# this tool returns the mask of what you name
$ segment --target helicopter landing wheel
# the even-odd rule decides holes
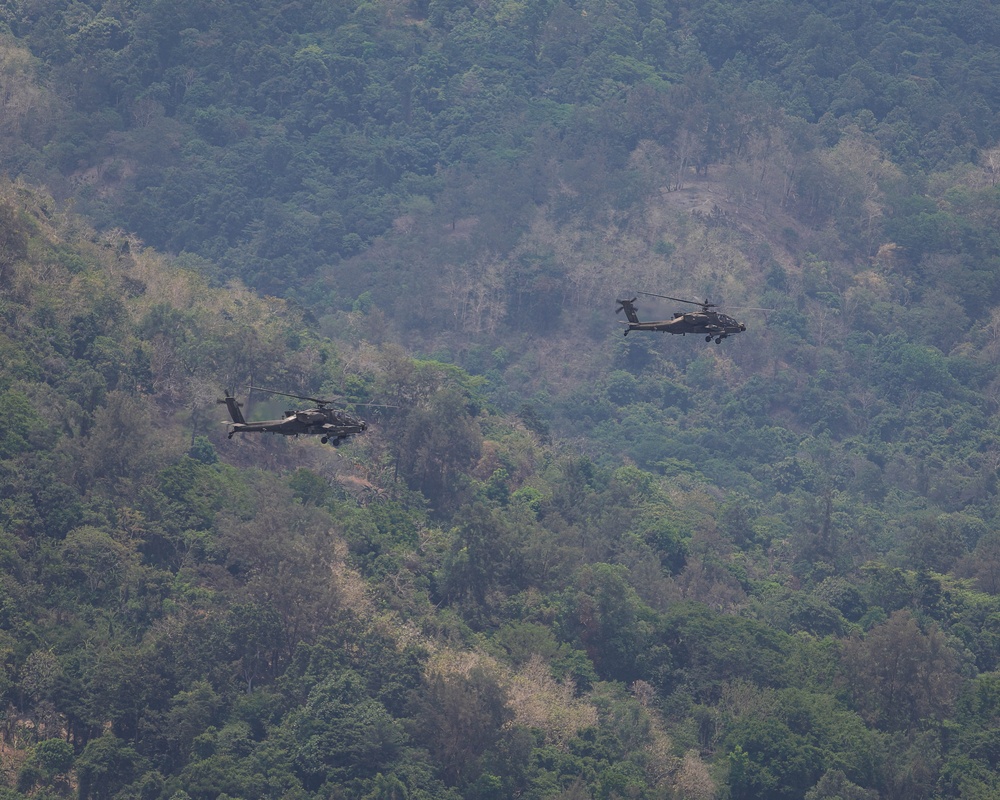
[[[706,342],[711,342],[712,338],[712,336],[711,335],[707,335],[705,339]]]
[[[324,444],[328,443],[330,437],[324,436],[321,438],[321,443]]]

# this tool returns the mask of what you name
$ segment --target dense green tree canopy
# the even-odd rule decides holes
[[[833,798],[974,798],[997,794],[995,729],[1000,652],[997,364],[1000,359],[997,18],[994,3],[582,2],[201,2],[7,2],[0,15],[0,353],[0,734],[9,796],[105,798]],[[370,421],[369,431],[336,451],[310,439],[226,438],[216,398],[254,383],[313,397],[341,396]],[[728,303],[750,329],[718,346],[684,337],[617,336],[612,301],[640,290]],[[261,419],[286,407],[253,394],[245,412]],[[644,296],[642,314],[668,316],[676,308]]]

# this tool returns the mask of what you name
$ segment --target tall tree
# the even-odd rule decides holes
[[[872,724],[889,731],[905,731],[915,729],[928,719],[942,721],[950,713],[961,684],[959,660],[939,627],[931,622],[923,632],[911,613],[906,609],[893,612],[887,621],[875,627],[864,637],[855,636],[845,642],[842,649],[841,662],[844,679],[862,716]]]

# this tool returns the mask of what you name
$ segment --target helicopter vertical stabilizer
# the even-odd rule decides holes
[[[618,300],[619,306],[616,310],[616,314],[624,311],[629,322],[635,324],[639,323],[639,319],[634,305],[636,298],[634,297],[630,300]]]
[[[240,403],[233,397],[227,394],[225,398],[226,399],[218,401],[226,404],[233,422],[237,424],[247,424],[240,408]]]

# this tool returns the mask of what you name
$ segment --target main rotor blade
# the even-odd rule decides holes
[[[685,299],[645,292],[637,292],[640,294],[686,303],[691,304],[705,308],[714,307],[717,305],[716,304],[705,302],[690,301]]]
[[[692,304],[706,308],[723,308],[735,310],[775,311],[778,309],[770,308],[766,308],[743,306],[721,305],[707,302],[700,302],[646,292],[637,292],[640,294]]]
[[[272,394],[306,400],[322,406],[336,404],[372,407],[399,408],[399,406],[386,404],[370,403],[364,403],[352,401],[345,398],[326,400],[268,389],[260,387],[251,386],[247,388],[251,391],[256,390]]]
[[[305,400],[316,403],[319,405],[326,405],[338,401],[330,400],[323,400],[311,397],[262,388],[262,387],[249,386],[248,388],[250,392],[255,390],[267,393]]]

